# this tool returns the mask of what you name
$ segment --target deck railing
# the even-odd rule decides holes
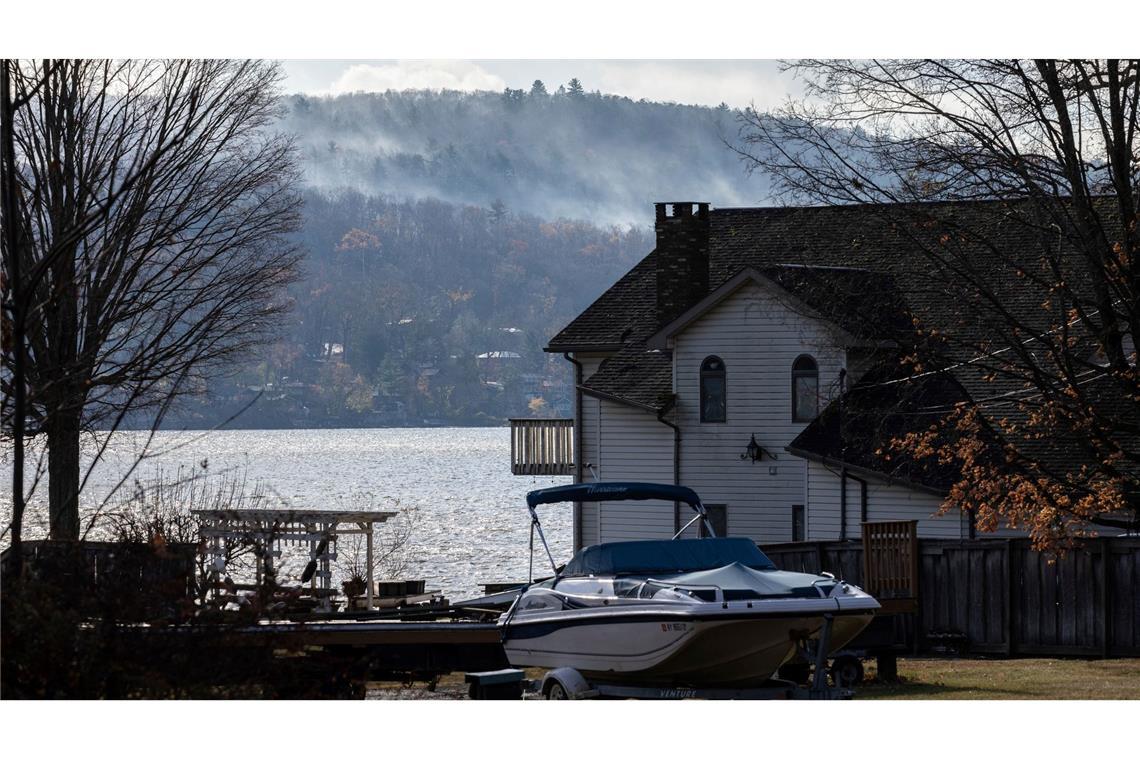
[[[574,471],[573,419],[511,419],[511,467],[513,475],[572,475]]]
[[[918,587],[918,564],[917,521],[913,520],[897,521],[863,522],[862,529],[864,571],[863,580],[865,588],[877,597],[891,599],[901,598],[912,599],[917,597]]]

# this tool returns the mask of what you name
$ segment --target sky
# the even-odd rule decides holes
[[[464,59],[418,60],[285,60],[285,91],[319,95],[351,92],[412,89],[501,90],[507,87],[528,90],[535,79],[542,79],[550,92],[576,76],[587,90],[648,100],[714,106],[724,102],[735,109],[753,105],[765,111],[800,93],[797,80],[789,73],[781,73],[779,62],[772,60],[470,60]]]

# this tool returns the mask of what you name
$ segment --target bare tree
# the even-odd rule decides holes
[[[213,556],[208,551],[202,534],[203,522],[198,510],[223,510],[254,509],[266,506],[267,498],[261,483],[249,483],[243,473],[223,472],[211,477],[204,467],[189,468],[180,466],[173,474],[159,469],[147,480],[135,479],[131,487],[117,494],[107,510],[98,515],[96,531],[122,543],[153,546],[172,544],[195,545],[194,597],[199,606],[205,605],[214,576]],[[257,542],[251,535],[248,540],[226,541],[224,559],[228,573],[253,574]]]
[[[343,559],[341,566],[345,581],[363,583],[371,570],[372,576],[380,578],[399,578],[409,570],[411,543],[414,539],[420,515],[416,507],[399,510],[397,517],[373,529],[373,548],[372,567],[367,566],[367,535],[353,534],[341,539],[339,551]],[[362,511],[376,511],[375,499],[367,495],[357,495],[352,499]],[[398,501],[389,507],[398,510]]]
[[[150,413],[157,422],[179,396],[202,390],[211,374],[270,339],[284,306],[282,287],[295,278],[300,254],[286,237],[298,226],[297,168],[291,140],[273,130],[280,72],[275,63],[251,61],[80,61],[11,62],[7,66],[15,109],[9,113],[14,149],[4,168],[16,187],[6,198],[5,223],[18,233],[5,238],[5,280],[18,267],[19,275],[5,320],[21,328],[20,340],[5,341],[5,432],[17,430],[11,372],[18,354],[26,377],[26,435],[47,435],[51,535],[56,538],[79,537],[80,435],[83,430],[115,430],[131,415]]]
[[[899,240],[890,266],[906,289],[923,291],[915,309],[916,340],[900,352],[911,381],[942,372],[964,388],[967,401],[918,409],[913,431],[894,440],[895,450],[955,466],[960,474],[946,505],[971,509],[985,528],[1002,521],[1029,529],[1040,547],[1063,544],[1079,536],[1088,522],[1136,530],[1140,485],[1140,381],[1134,344],[1140,331],[1140,159],[1137,140],[1140,61],[1096,60],[856,61],[811,59],[786,66],[807,82],[807,97],[773,114],[743,113],[738,150],[751,168],[770,174],[788,201],[833,204],[871,204],[860,211],[876,218],[879,239]]]

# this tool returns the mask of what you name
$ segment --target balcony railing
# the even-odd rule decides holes
[[[915,609],[919,586],[919,558],[916,520],[862,522],[863,562],[863,587],[880,601],[884,611],[911,611]]]
[[[511,466],[513,475],[572,475],[574,471],[573,419],[511,419]]]

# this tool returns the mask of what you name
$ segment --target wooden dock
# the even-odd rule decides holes
[[[360,620],[356,621],[284,621],[237,625],[122,626],[115,638],[116,658],[183,687],[260,687],[262,696],[287,697],[363,697],[366,682],[375,681],[418,681],[431,682],[448,673],[500,669],[508,666],[495,623],[452,621],[410,622]]]

